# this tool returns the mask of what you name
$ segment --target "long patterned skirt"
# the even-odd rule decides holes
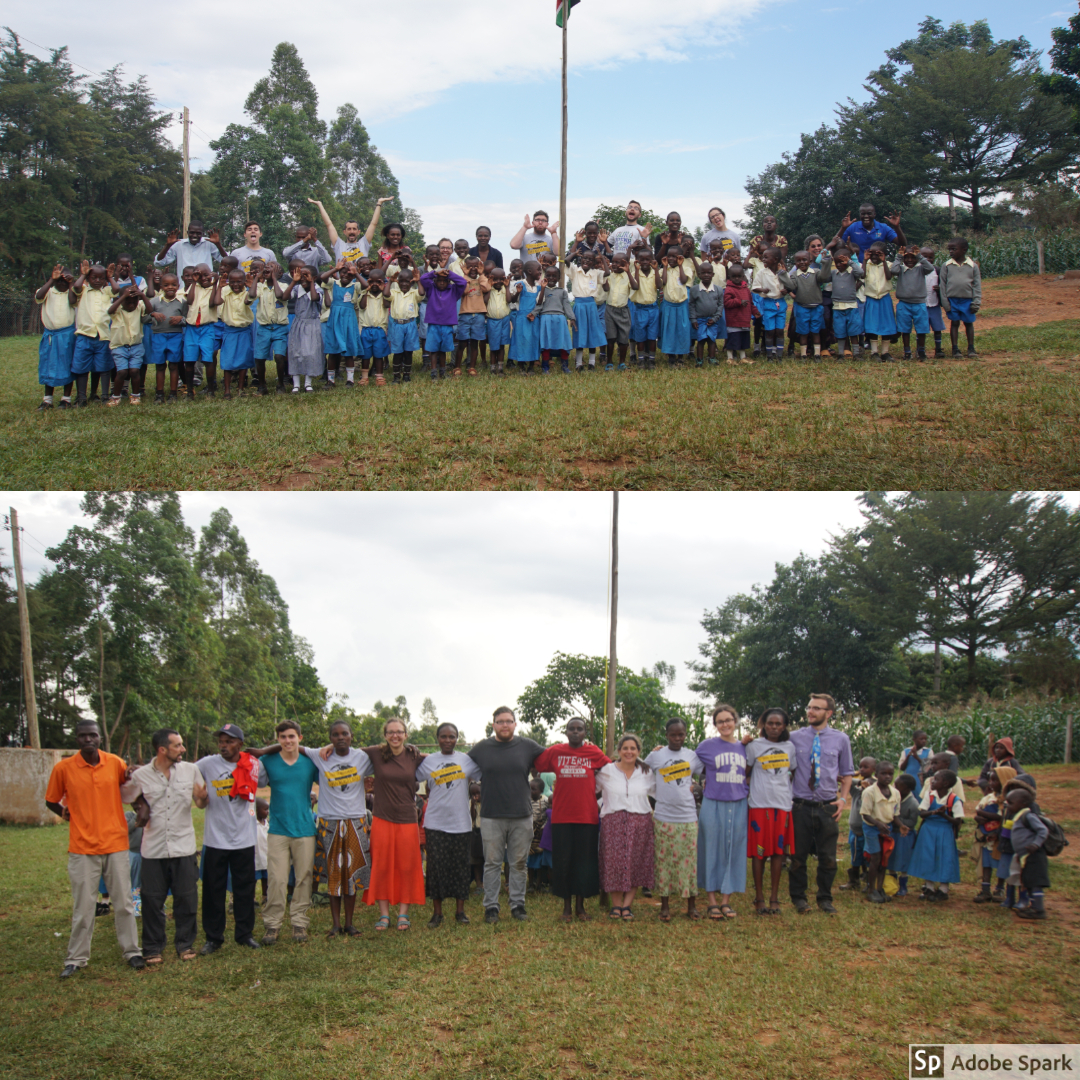
[[[313,882],[315,886],[325,882],[330,896],[352,896],[367,885],[370,877],[370,864],[367,822],[362,819],[327,819],[319,817],[317,823],[315,856],[313,870]]]
[[[655,865],[656,891],[663,897],[678,896],[686,899],[697,894],[697,822],[675,823],[662,822],[654,818]]]
[[[426,871],[426,889],[428,897],[435,899],[467,899],[471,880],[470,851],[472,836],[471,832],[455,833],[426,829],[427,866]]]
[[[600,832],[599,867],[601,886],[606,892],[624,892],[636,887],[652,888],[654,881],[654,838],[651,814],[637,814],[626,811],[619,811],[602,818]]]

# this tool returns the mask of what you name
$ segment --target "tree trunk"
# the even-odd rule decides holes
[[[106,729],[105,734],[106,752],[110,752],[111,739],[114,735],[121,721],[124,711],[128,694],[130,690],[129,683],[125,688],[120,707],[116,721],[111,730]]]
[[[982,218],[980,198],[980,194],[978,188],[973,188],[971,192],[972,228],[974,232],[982,232]]]
[[[103,685],[104,675],[104,658],[103,631],[101,623],[99,618],[98,630],[99,632],[99,656],[100,660],[99,673],[99,691],[101,722],[101,728],[102,734],[107,736],[107,727],[105,711],[105,705]]]

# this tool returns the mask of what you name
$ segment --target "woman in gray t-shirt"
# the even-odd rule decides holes
[[[796,749],[789,739],[789,716],[782,708],[769,708],[758,721],[759,736],[751,740],[746,748],[749,800],[748,854],[751,858],[755,888],[755,910],[760,914],[780,914],[779,889],[783,857],[794,850],[794,836],[792,820],[792,778],[795,772]],[[771,885],[770,900],[767,910],[763,897],[763,872],[766,858],[770,864]]]
[[[720,207],[713,207],[708,211],[709,228],[703,235],[700,242],[700,249],[703,255],[710,255],[711,244],[714,240],[720,242],[722,254],[733,248],[737,253],[740,249],[741,245],[739,234],[727,229],[725,212]]]

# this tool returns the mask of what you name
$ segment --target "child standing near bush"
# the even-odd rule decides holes
[[[72,289],[73,276],[61,264],[57,264],[44,284],[35,294],[35,302],[42,305],[41,313],[43,332],[39,348],[39,382],[44,388],[44,396],[39,411],[53,408],[53,388],[62,385],[64,392],[59,407],[66,410],[71,407],[70,397],[73,383],[72,366],[75,339],[76,297]]]
[[[959,324],[964,323],[967,342],[967,359],[977,359],[978,355],[975,349],[975,325],[976,315],[981,305],[981,274],[978,264],[968,257],[968,241],[963,238],[957,237],[948,241],[947,248],[950,256],[939,272],[940,283],[939,288],[942,308],[950,320],[950,336],[952,348],[952,357],[956,359],[961,357],[958,340]]]

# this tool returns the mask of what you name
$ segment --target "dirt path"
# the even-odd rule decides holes
[[[1018,275],[1002,278],[984,279],[982,307],[978,314],[979,325],[987,329],[999,326],[1029,326],[1044,322],[1076,318],[1080,313],[1080,279],[1060,279],[1054,275]]]

